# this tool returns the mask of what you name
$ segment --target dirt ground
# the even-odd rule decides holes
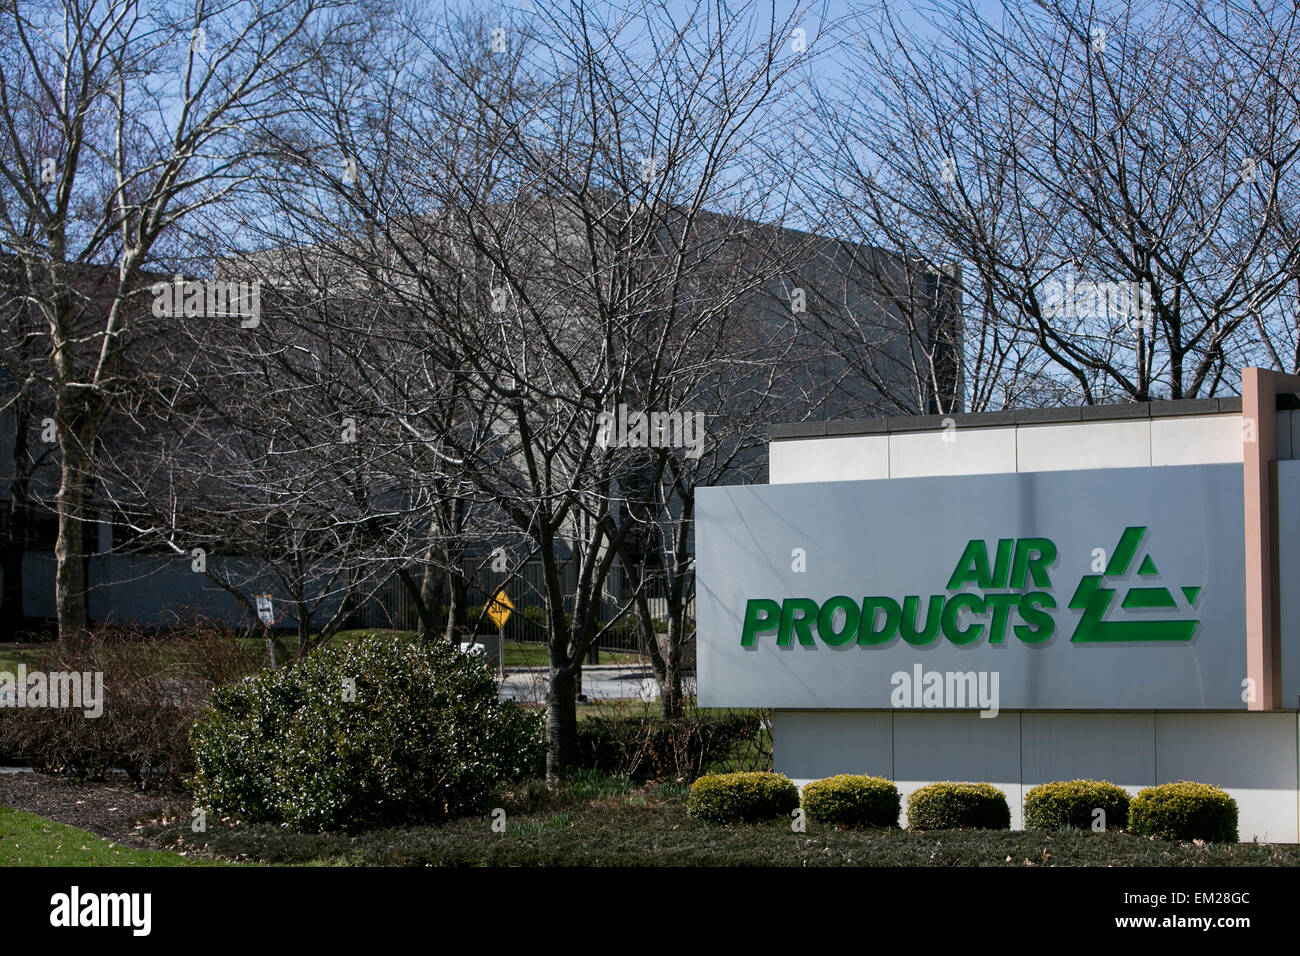
[[[158,790],[139,791],[123,776],[120,781],[109,780],[104,782],[83,781],[34,773],[0,773],[0,805],[28,811],[56,821],[81,828],[118,843],[139,846],[153,846],[140,838],[138,827],[146,821],[189,813],[188,795],[182,792]]]

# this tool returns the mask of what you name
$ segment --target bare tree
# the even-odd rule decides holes
[[[787,253],[756,261],[749,241],[731,257],[710,257],[714,269],[729,265],[746,273],[745,278],[717,276],[714,288],[760,287],[714,316],[709,326],[684,325],[685,337],[673,343],[668,376],[657,375],[652,367],[634,366],[619,408],[674,410],[695,441],[678,445],[614,444],[613,431],[628,431],[628,415],[609,414],[606,441],[614,450],[619,502],[632,524],[621,543],[620,558],[632,584],[632,599],[659,691],[660,715],[668,720],[683,715],[685,653],[694,636],[694,504],[696,488],[714,484],[761,481],[765,473],[768,424],[810,404],[798,371],[802,359],[794,316],[783,300],[758,283],[764,269],[786,271],[794,257],[790,242],[775,242],[775,248]],[[748,239],[764,231],[750,223]]]
[[[494,541],[498,516],[509,524],[515,564],[533,555],[540,564],[549,635],[548,774],[566,774],[576,758],[576,695],[586,651],[623,608],[607,608],[610,576],[638,519],[624,504],[625,453],[602,438],[598,417],[629,401],[670,403],[658,411],[681,414],[690,390],[669,385],[689,375],[737,312],[743,297],[773,277],[774,232],[752,226],[781,213],[781,184],[770,182],[761,157],[784,131],[763,112],[780,99],[797,58],[789,47],[792,20],[774,24],[753,5],[721,13],[702,3],[681,14],[653,1],[602,19],[581,4],[515,23],[490,13],[416,22],[388,51],[399,70],[336,74],[303,91],[302,115],[314,121],[286,131],[277,144],[286,166],[266,183],[283,222],[264,240],[295,284],[337,276],[400,308],[403,324],[388,340],[403,343],[379,394],[414,460],[424,463],[425,499],[478,504],[483,525],[436,528],[433,537]]]
[[[914,274],[894,283],[911,300],[924,272],[943,266],[960,289],[965,342],[964,388],[969,409],[1080,399],[1087,402],[1201,397],[1235,385],[1234,368],[1269,358],[1257,329],[1277,324],[1300,262],[1287,169],[1295,154],[1295,105],[1283,65],[1294,59],[1294,13],[1280,16],[1232,3],[1102,5],[1065,0],[1006,3],[995,16],[964,0],[943,0],[912,28],[882,5],[843,24],[858,37],[842,89],[820,91],[827,142],[823,178],[804,181],[840,210],[846,235],[903,251],[918,264]],[[1223,43],[1223,31],[1252,38],[1249,46]]]
[[[87,606],[83,535],[97,435],[115,399],[117,376],[139,315],[140,275],[197,210],[213,204],[252,175],[257,138],[249,134],[281,109],[279,97],[301,65],[326,56],[370,23],[365,5],[324,0],[276,0],[268,5],[197,5],[183,17],[130,0],[63,0],[57,4],[8,3],[0,21],[0,115],[7,133],[0,151],[0,245],[20,263],[23,299],[40,319],[57,429],[61,474],[58,498],[56,601],[61,638],[86,630]],[[90,266],[107,267],[108,282],[91,291],[87,275]]]
[[[103,466],[103,480],[121,522],[143,547],[165,548],[234,597],[257,621],[257,597],[268,593],[297,626],[299,656],[328,640],[358,607],[401,568],[430,504],[395,481],[405,466],[387,459],[401,452],[385,417],[376,414],[377,393],[366,363],[376,352],[355,350],[339,331],[378,342],[392,325],[382,306],[343,297],[304,303],[273,292],[261,295],[256,327],[244,328],[237,315],[175,315],[154,375],[119,400],[119,418],[111,432],[113,458]],[[209,280],[176,283],[202,292],[214,283]]]

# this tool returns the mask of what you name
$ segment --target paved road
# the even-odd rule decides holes
[[[658,699],[658,689],[650,668],[645,666],[613,665],[587,666],[583,667],[583,691],[588,698],[596,700],[615,699],[638,699],[649,701]],[[501,698],[535,702],[544,700],[548,672],[545,668],[508,670],[501,691]],[[687,677],[687,693],[694,692],[694,677]]]

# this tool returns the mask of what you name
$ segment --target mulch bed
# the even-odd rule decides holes
[[[111,777],[103,782],[80,780],[37,773],[1,773],[0,778],[0,805],[31,812],[55,821],[81,828],[118,843],[143,847],[157,846],[142,837],[138,829],[144,822],[157,821],[164,816],[189,815],[189,795],[182,791],[155,789],[140,792],[123,774],[118,781]]]

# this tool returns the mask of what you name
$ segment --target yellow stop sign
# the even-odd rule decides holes
[[[488,605],[486,613],[498,630],[504,627],[514,608],[504,588],[501,588],[494,596]]]

